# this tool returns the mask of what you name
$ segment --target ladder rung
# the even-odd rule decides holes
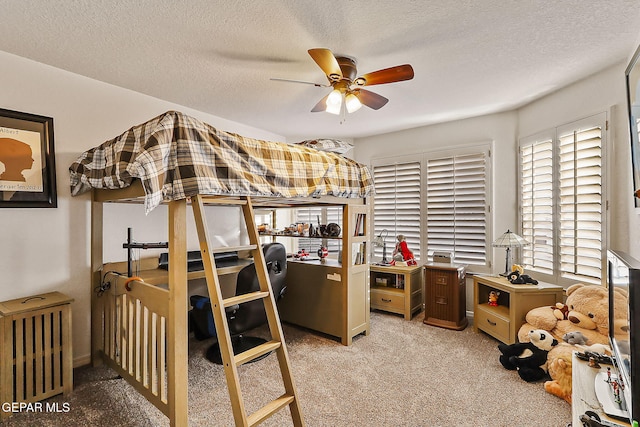
[[[240,304],[256,300],[263,298],[267,298],[269,296],[269,292],[257,291],[252,292],[224,299],[223,302],[224,307],[229,307],[238,304]]]
[[[239,251],[244,251],[255,250],[257,247],[257,245],[245,245],[243,246],[236,246],[234,247],[230,246],[222,247],[210,248],[210,252],[215,254],[216,253],[234,252]]]
[[[257,411],[250,415],[247,419],[249,426],[255,426],[259,424],[289,404],[294,401],[294,396],[285,394],[276,399],[270,402],[266,405]]]
[[[277,349],[281,347],[281,343],[278,341],[273,341],[273,340],[265,343],[252,348],[244,352],[235,355],[234,360],[237,367],[243,364],[251,361],[261,356]]]

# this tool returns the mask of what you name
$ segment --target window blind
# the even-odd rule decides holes
[[[592,127],[565,133],[559,135],[559,218],[560,272],[565,277],[579,276],[601,279],[602,251],[602,146],[601,138],[602,132],[601,127]]]
[[[455,262],[482,265],[486,264],[487,246],[487,236],[486,199],[487,189],[486,166],[486,152],[477,153],[430,159],[426,160],[426,222],[429,257],[436,251],[447,251],[453,253]]]
[[[603,160],[604,132],[607,116],[603,113],[550,130],[545,135],[524,139],[520,144],[520,172],[522,219],[521,235],[532,244],[523,248],[523,263],[525,268],[547,276],[540,279],[563,284],[568,284],[579,280],[591,283],[601,283],[603,276],[603,233],[605,216],[603,209]]]
[[[309,206],[309,207],[296,208],[295,215],[295,221],[298,223],[308,223],[313,225],[314,229],[318,227],[318,220],[323,224],[335,223],[342,227],[342,207],[336,207]],[[321,244],[326,247],[331,254],[337,254],[341,247],[341,239],[324,239],[320,240],[317,238],[297,238],[298,249],[304,249],[313,255],[315,255]]]
[[[399,233],[404,235],[408,246],[412,251],[416,259],[420,259],[420,201],[421,171],[420,161],[415,162],[397,163],[389,165],[374,166],[373,170],[375,193],[373,210],[374,214],[374,235],[372,239],[381,234],[384,230],[388,230],[388,236],[385,240],[387,247],[387,259],[391,261],[391,256],[396,243],[396,237]],[[374,246],[374,257],[382,258],[383,248]]]
[[[520,153],[520,160],[522,237],[532,244],[522,248],[522,261],[526,268],[546,274],[553,274],[554,234],[553,207],[553,142],[552,138],[545,139],[521,146]]]

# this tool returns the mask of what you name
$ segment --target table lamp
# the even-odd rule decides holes
[[[511,271],[511,248],[516,247],[521,247],[531,244],[520,236],[514,233],[509,230],[500,236],[493,242],[492,247],[506,247],[506,257],[505,272],[500,274],[502,276],[507,276]]]
[[[386,239],[388,236],[388,230],[384,228],[374,240],[373,243],[376,247],[382,247],[383,249],[383,253],[381,263],[385,265],[390,263],[389,262],[386,258]]]

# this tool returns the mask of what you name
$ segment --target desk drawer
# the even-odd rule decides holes
[[[405,300],[404,293],[384,291],[382,291],[371,289],[371,299],[370,303],[372,308],[391,311],[400,313],[404,312],[404,306]]]
[[[473,313],[475,317],[474,322],[477,322],[477,328],[483,330],[501,341],[506,343],[511,341],[509,334],[509,330],[510,322],[508,318],[505,318],[496,313],[490,312],[478,306],[477,313]]]

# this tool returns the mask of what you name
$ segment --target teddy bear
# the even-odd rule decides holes
[[[520,328],[518,335],[519,341],[526,341],[528,331],[535,329],[542,329],[550,332],[559,342],[565,334],[577,331],[581,333],[589,345],[598,343],[607,345],[609,328],[608,323],[608,291],[606,287],[598,285],[575,284],[566,289],[567,298],[566,303],[568,311],[565,316],[561,309],[556,306],[552,307],[546,306],[532,309],[525,316],[526,323]],[[626,295],[621,289],[616,289],[616,298],[626,299]]]
[[[553,354],[548,359],[547,366],[549,375],[551,380],[544,382],[544,390],[564,400],[570,404],[572,403],[572,354],[575,349],[574,346],[567,343],[561,343],[553,349]]]
[[[575,284],[566,289],[567,299],[565,304],[560,303],[551,307],[547,306],[535,308],[529,311],[525,317],[526,323],[519,329],[518,338],[522,343],[528,341],[528,331],[538,328],[548,330],[559,342],[565,336],[570,340],[579,338],[580,344],[572,345],[565,343],[555,347],[548,353],[547,360],[549,368],[549,374],[552,380],[545,384],[545,390],[565,400],[570,402],[571,390],[571,359],[573,351],[581,351],[585,348],[605,348],[608,344],[609,323],[608,314],[608,289],[599,285]],[[617,288],[614,295],[623,305],[628,297],[623,290]],[[614,326],[619,323],[614,320]]]
[[[524,381],[529,382],[537,381],[543,378],[547,375],[547,357],[548,353],[554,346],[558,345],[558,341],[546,331],[542,330],[531,330],[528,334],[529,341],[510,344],[501,344],[497,347],[501,353],[500,360],[501,364],[507,369],[512,370],[517,370],[519,375]]]

